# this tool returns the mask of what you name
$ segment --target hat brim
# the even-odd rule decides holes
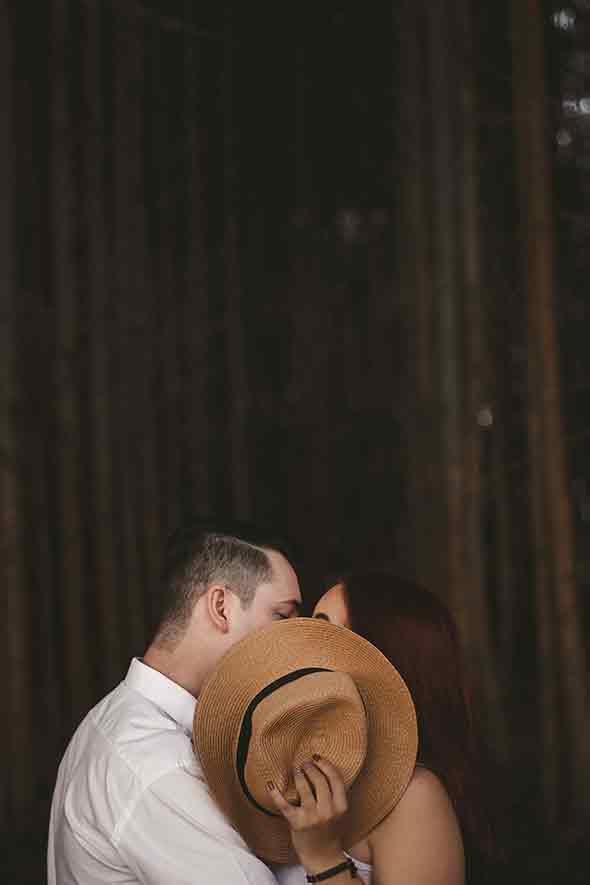
[[[364,765],[348,792],[349,809],[341,821],[342,842],[347,849],[362,839],[393,809],[407,787],[415,766],[418,741],[415,709],[408,689],[399,673],[382,653],[364,638],[346,628],[311,618],[297,618],[275,623],[250,634],[230,649],[206,681],[197,701],[194,722],[195,747],[213,796],[253,852],[269,861],[280,863],[295,863],[288,825],[282,817],[266,814],[253,805],[242,789],[235,764],[237,742],[243,717],[252,698],[271,681],[303,667],[317,667],[347,673],[352,677],[363,700],[367,720],[368,742]]]

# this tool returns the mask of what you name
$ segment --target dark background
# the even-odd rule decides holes
[[[325,575],[359,562],[379,563],[422,581],[450,603],[458,619],[488,744],[503,772],[500,782],[515,880],[585,882],[590,774],[587,694],[590,563],[589,357],[590,3],[447,0],[320,4],[149,2],[129,0],[0,0],[0,357],[2,378],[0,472],[5,608],[1,646],[6,677],[2,809],[6,882],[42,882],[48,809],[58,761],[75,724],[146,646],[163,540],[179,520],[198,511],[270,520],[293,535],[302,553],[302,590],[311,605]]]

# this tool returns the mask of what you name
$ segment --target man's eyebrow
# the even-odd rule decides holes
[[[320,612],[312,616],[316,619],[322,619],[329,622],[330,620],[328,616],[324,613]]]

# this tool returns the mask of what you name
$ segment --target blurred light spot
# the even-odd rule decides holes
[[[485,428],[490,428],[493,424],[494,419],[492,407],[489,405],[484,405],[478,410],[477,415],[477,422],[480,427]]]
[[[563,31],[572,31],[575,26],[575,11],[571,9],[563,9],[555,12],[552,17],[555,27]]]
[[[562,99],[562,108],[566,116],[573,116],[579,114],[579,102],[577,98],[569,96]]]
[[[337,224],[343,239],[348,242],[355,240],[358,235],[361,223],[361,219],[359,213],[354,209],[341,209],[337,215]]]
[[[590,114],[590,97],[586,96],[579,98],[572,96],[563,97],[562,104],[562,108],[565,115],[570,117]]]
[[[562,128],[563,129],[559,129],[556,135],[556,140],[559,146],[564,147],[571,145],[572,141],[572,136],[570,132],[566,129]]]

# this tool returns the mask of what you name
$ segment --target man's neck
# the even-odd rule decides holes
[[[186,654],[182,643],[172,651],[152,643],[143,656],[143,663],[161,673],[171,680],[179,685],[195,697],[199,694],[202,684],[213,668],[213,664],[206,655],[199,655],[197,660],[194,651],[190,656]]]

